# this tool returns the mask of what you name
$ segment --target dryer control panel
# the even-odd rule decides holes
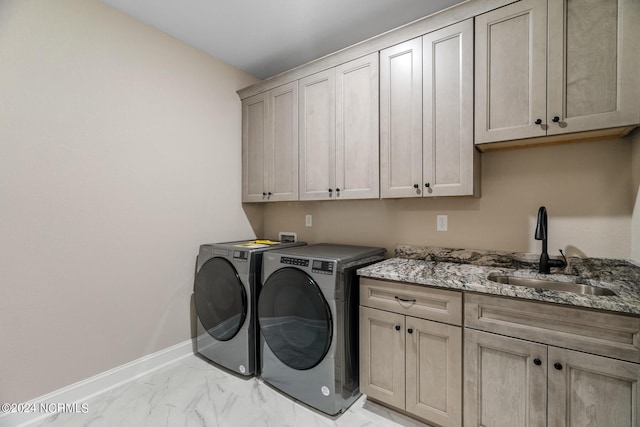
[[[312,272],[315,273],[321,274],[332,275],[334,270],[334,263],[330,261],[314,260],[313,259],[312,266]]]
[[[234,260],[241,261],[248,261],[248,255],[249,255],[248,251],[246,251],[234,250],[233,255]]]

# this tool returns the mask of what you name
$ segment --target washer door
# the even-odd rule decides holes
[[[286,365],[297,370],[304,370],[312,368],[322,361],[329,349],[332,337],[332,319],[330,309],[319,287],[311,277],[301,270],[287,267],[279,270],[269,276],[264,284],[259,297],[258,312],[261,333],[272,352]]]
[[[236,335],[244,323],[247,313],[247,297],[245,288],[235,268],[230,262],[223,258],[214,257],[205,262],[196,277],[194,290],[197,315],[201,323],[211,336],[220,341],[228,341]]]

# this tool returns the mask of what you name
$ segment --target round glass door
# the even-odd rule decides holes
[[[225,259],[216,257],[206,261],[196,276],[194,289],[196,310],[199,320],[211,336],[220,341],[227,341],[234,337],[243,325],[247,312],[247,297],[245,289],[237,272],[231,263]]]
[[[293,369],[304,370],[312,368],[322,361],[329,349],[332,337],[332,321],[330,309],[320,289],[313,279],[303,271],[293,268],[283,268],[270,275],[264,284],[259,297],[258,310],[258,317],[261,331],[268,346],[280,361]]]

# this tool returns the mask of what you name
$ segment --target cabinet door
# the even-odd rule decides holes
[[[264,92],[246,99],[242,101],[242,152],[243,160],[242,169],[243,173],[242,186],[242,202],[258,202],[266,200],[267,192],[267,172],[265,168],[265,157],[267,142],[269,135],[268,126],[268,93]]]
[[[473,330],[465,328],[464,395],[464,425],[468,427],[486,426],[491,427],[546,427],[547,385],[547,365],[546,361],[547,346],[518,339]],[[536,359],[541,363],[536,365]]]
[[[267,167],[267,179],[268,201],[298,200],[298,81],[276,88],[269,92],[269,110],[272,121],[271,132],[267,147],[267,156],[269,160]]]
[[[421,197],[423,184],[422,179],[422,38],[417,38],[381,51],[380,56],[380,176],[381,194],[382,198],[405,197]]]
[[[335,198],[335,69],[330,69],[299,80],[299,172],[300,200],[321,200]]]
[[[482,143],[542,136],[546,135],[545,129],[546,105],[546,33],[547,27],[546,0],[524,0],[475,17],[476,66],[475,71],[475,133],[476,143]],[[539,118],[542,125],[535,124]]]
[[[473,139],[473,20],[470,19],[423,36],[423,86],[424,90],[423,111],[423,164],[424,196],[458,196],[474,194],[474,159],[477,155]]]
[[[428,421],[444,427],[460,426],[462,421],[462,327],[454,326],[406,316],[407,339],[406,346],[406,410]]]
[[[640,51],[637,46],[640,35],[640,3],[636,0],[561,0],[549,2],[548,91],[548,134],[557,134],[629,125],[640,123],[640,76]],[[553,122],[554,115],[559,118],[559,122]]]
[[[378,54],[375,53],[336,67],[336,198],[352,199],[379,198],[379,123]]]
[[[360,306],[360,388],[361,392],[372,398],[400,409],[405,409],[405,316],[398,314]]]
[[[549,377],[549,426],[560,427],[605,426],[626,427],[634,427],[640,425],[640,399],[638,385],[640,378],[640,365],[636,364],[564,349],[549,347],[548,365]]]

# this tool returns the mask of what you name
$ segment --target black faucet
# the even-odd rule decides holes
[[[548,227],[547,222],[547,213],[546,208],[543,206],[539,208],[537,218],[537,224],[534,237],[537,240],[542,240],[542,251],[539,264],[539,273],[550,274],[550,267],[557,267],[562,268],[566,266],[566,261],[555,259],[550,259],[547,250]],[[561,254],[565,257],[561,250]]]

